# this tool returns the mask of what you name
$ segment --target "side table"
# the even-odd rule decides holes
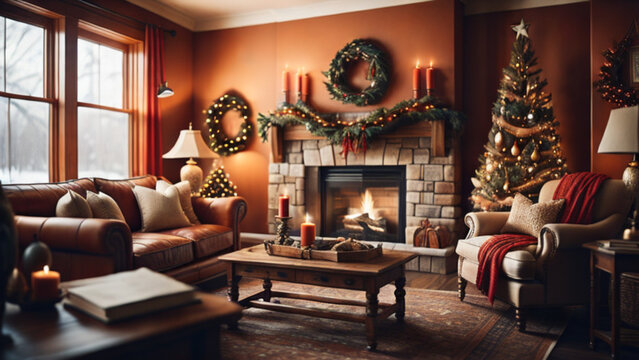
[[[635,272],[639,271],[639,251],[634,249],[616,248],[607,248],[599,247],[597,242],[590,242],[582,246],[590,250],[590,315],[589,344],[591,349],[594,349],[595,343],[595,339],[598,338],[609,344],[611,348],[611,357],[615,359],[620,341],[620,336],[622,331],[619,308],[620,306],[619,291],[620,277],[622,272]],[[600,291],[600,271],[610,274],[610,298],[609,302],[610,314],[610,330],[608,331],[599,327],[599,302],[598,295]],[[638,344],[626,344],[635,346]]]

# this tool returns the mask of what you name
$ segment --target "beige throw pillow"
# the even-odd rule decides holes
[[[501,229],[501,233],[520,233],[538,237],[540,233],[541,228],[546,224],[555,222],[559,213],[564,205],[565,199],[554,200],[535,204],[525,196],[518,193],[515,196],[509,216],[506,223]]]
[[[121,210],[115,200],[108,195],[102,192],[96,193],[87,190],[87,201],[91,209],[94,218],[113,219],[125,221],[125,219]]]
[[[190,183],[187,181],[182,181],[173,185],[163,180],[158,180],[156,184],[156,190],[164,193],[168,187],[173,186],[177,188],[179,194],[180,202],[183,211],[186,216],[192,224],[200,224],[192,206],[191,197],[191,192]]]
[[[165,229],[191,226],[181,207],[177,188],[173,186],[168,187],[164,193],[148,188],[141,186],[134,186],[133,191],[136,198],[141,213],[142,223],[141,232],[148,232]]]
[[[72,190],[68,190],[68,192],[59,199],[56,205],[56,217],[63,217],[88,218],[92,217],[91,209],[86,199],[85,199],[80,195]]]

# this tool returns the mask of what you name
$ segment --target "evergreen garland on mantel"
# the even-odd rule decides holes
[[[446,108],[439,100],[432,96],[425,96],[419,99],[404,100],[390,109],[382,108],[375,110],[366,117],[355,121],[344,121],[339,119],[336,114],[320,114],[308,105],[299,101],[295,104],[285,103],[273,112],[266,115],[259,113],[258,118],[259,134],[266,143],[268,131],[272,125],[283,127],[289,124],[300,124],[305,125],[307,130],[314,135],[323,137],[333,144],[342,144],[342,153],[345,157],[349,151],[356,153],[366,151],[367,145],[380,135],[392,132],[398,127],[415,123],[419,121],[445,121],[446,129],[456,134],[462,130],[465,117],[462,113]]]

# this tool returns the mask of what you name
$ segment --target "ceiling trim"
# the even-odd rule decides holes
[[[476,15],[480,14],[504,11],[509,11],[541,7],[563,5],[583,2],[587,2],[590,0],[510,0],[506,1],[502,0],[461,0],[465,5],[465,15]]]
[[[182,26],[188,30],[195,31],[196,25],[195,20],[191,18],[187,15],[175,9],[157,1],[151,0],[125,0],[128,2],[143,8],[149,11],[174,22],[175,23]]]

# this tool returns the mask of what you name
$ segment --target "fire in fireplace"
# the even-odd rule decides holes
[[[319,172],[320,178],[321,210],[321,231],[323,236],[344,237],[372,241],[404,242],[405,214],[405,166],[364,166],[362,167],[321,167]]]

